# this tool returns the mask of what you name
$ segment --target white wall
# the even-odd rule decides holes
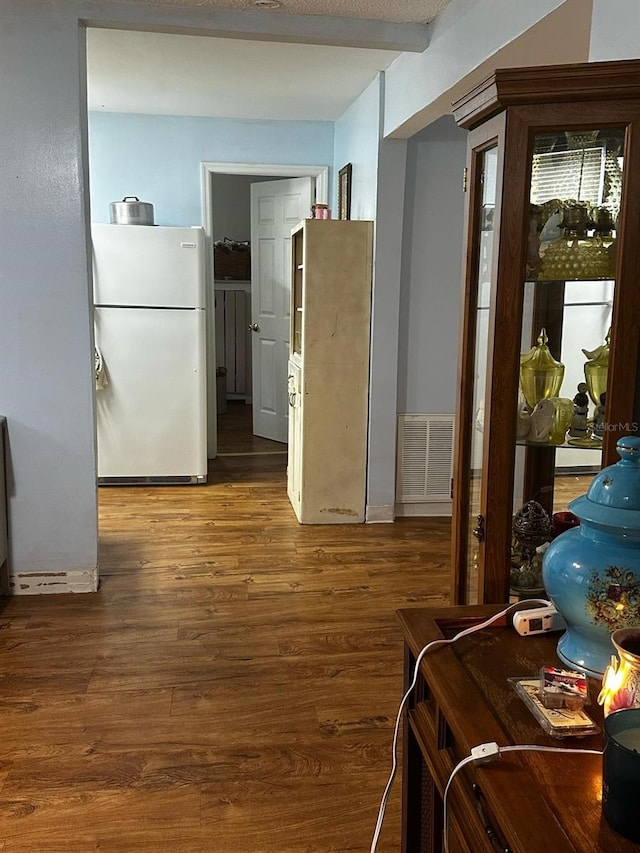
[[[375,223],[369,417],[367,504],[367,521],[392,521],[394,516],[397,358],[398,354],[398,316],[406,144],[402,141],[382,141],[381,136],[384,78],[382,73],[335,123],[334,174],[348,162],[353,164],[351,219],[373,219]],[[334,209],[337,190],[334,186],[332,195]]]
[[[462,176],[465,163],[467,132],[457,127],[451,116],[445,116],[408,141],[402,275],[398,369],[398,413],[454,413],[456,404],[458,345],[458,332],[461,307],[464,194],[462,190]]]
[[[381,88],[383,84],[383,75],[379,75],[364,91],[360,96],[345,112],[335,124],[334,135],[334,183],[331,189],[331,207],[337,212],[337,176],[340,169],[349,162],[353,164],[352,185],[351,218],[361,220],[374,220],[376,215],[377,194],[378,152],[380,137],[380,118]]]
[[[1,5],[0,56],[4,85],[0,87],[0,114],[5,117],[0,130],[0,294],[0,407],[8,419],[9,469],[10,558],[18,592],[89,590],[96,584],[97,536],[93,397],[92,392],[93,355],[89,309],[88,268],[84,200],[85,141],[83,137],[84,94],[82,84],[83,53],[76,16],[69,4],[7,0]]]
[[[593,0],[591,39],[589,61],[601,61],[640,58],[640,8],[637,0]]]
[[[591,0],[537,0],[530,2],[507,0],[453,0],[433,23],[429,47],[421,54],[403,53],[385,72],[387,81],[384,129],[385,136],[409,137],[442,115],[449,113],[452,101],[486,78],[498,67],[515,67],[587,61],[589,47]]]
[[[378,196],[374,266],[370,395],[369,453],[367,521],[391,521],[394,517],[397,409],[397,375],[400,286],[406,159],[406,142],[402,140],[383,140],[380,145],[378,175]]]

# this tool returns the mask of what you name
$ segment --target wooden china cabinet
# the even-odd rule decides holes
[[[453,512],[453,599],[458,605],[509,600],[513,514],[528,502],[535,500],[550,514],[565,509],[570,499],[584,493],[595,471],[618,460],[615,445],[621,436],[637,432],[640,419],[638,385],[640,318],[640,60],[500,70],[452,106],[457,123],[468,130],[466,243]],[[585,398],[585,363],[599,366],[599,382],[588,388],[598,400]],[[525,364],[552,367],[535,373],[531,390]]]

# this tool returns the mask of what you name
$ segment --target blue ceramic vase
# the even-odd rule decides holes
[[[547,594],[567,623],[567,630],[560,638],[557,651],[560,659],[572,669],[582,670],[595,677],[601,678],[613,652],[611,633],[616,629],[640,626],[640,437],[628,436],[618,440],[617,448],[621,461],[600,471],[591,484],[587,494],[571,502],[568,507],[581,521],[580,526],[565,532],[552,541],[543,556],[542,575]]]

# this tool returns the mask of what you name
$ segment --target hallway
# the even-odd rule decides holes
[[[212,462],[208,486],[100,488],[100,589],[96,595],[5,598],[0,619],[3,728],[2,794],[0,798],[0,849],[5,853],[72,853],[169,850],[173,853],[367,853],[389,768],[392,728],[402,688],[402,641],[394,612],[397,607],[446,603],[448,585],[449,521],[405,520],[388,525],[299,526],[286,496],[286,454],[222,456]],[[397,779],[378,851],[388,853],[399,850],[400,783]]]

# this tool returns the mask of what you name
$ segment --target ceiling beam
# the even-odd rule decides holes
[[[358,48],[410,52],[423,52],[429,42],[429,25],[412,23],[402,24],[375,20],[313,15],[292,15],[277,11],[238,11],[198,6],[162,6],[137,2],[106,2],[102,0],[86,0],[78,5],[81,23],[87,26],[132,30],[279,42],[327,45]]]

